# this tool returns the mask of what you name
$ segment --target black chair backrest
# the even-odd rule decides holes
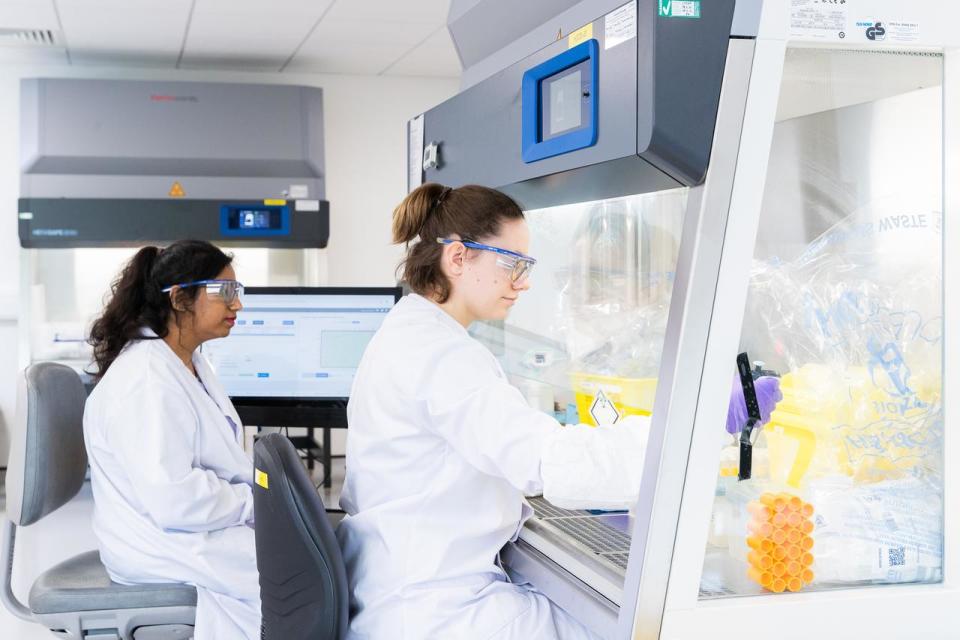
[[[261,588],[262,640],[339,640],[345,636],[348,623],[348,590],[346,572],[338,543],[322,502],[290,440],[279,434],[270,434],[260,439],[254,447],[255,480],[254,495],[256,552]]]

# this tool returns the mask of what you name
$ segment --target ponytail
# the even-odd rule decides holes
[[[92,325],[88,339],[93,349],[93,356],[97,371],[93,372],[98,379],[103,376],[128,343],[145,338],[143,329],[150,329],[161,339],[169,333],[168,324],[174,313],[169,296],[161,289],[177,284],[216,277],[233,259],[209,242],[185,240],[176,242],[162,251],[153,245],[141,248],[129,261],[111,286],[110,298],[102,314]],[[178,291],[188,309],[198,293],[198,288]]]
[[[396,207],[393,213],[393,244],[409,243],[419,236],[428,217],[438,205],[442,195],[451,190],[447,187],[436,183],[426,183],[413,191]]]
[[[407,254],[398,269],[404,270],[402,278],[414,292],[432,297],[439,303],[445,302],[450,294],[450,284],[440,267],[443,246],[436,242],[437,238],[445,238],[455,235],[462,239],[479,241],[498,235],[503,221],[524,218],[524,214],[517,203],[508,196],[496,190],[472,184],[453,189],[436,183],[425,183],[408,194],[393,212],[393,244],[408,244]],[[419,237],[418,243],[410,244]]]

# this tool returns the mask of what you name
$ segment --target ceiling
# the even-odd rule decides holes
[[[74,65],[145,66],[165,68],[356,74],[369,75],[459,77],[461,66],[445,24],[450,0],[0,0],[0,63],[54,63]],[[19,34],[21,30],[40,33]]]

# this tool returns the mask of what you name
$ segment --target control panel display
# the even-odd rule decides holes
[[[528,163],[594,145],[598,136],[597,76],[599,51],[596,40],[589,40],[524,72],[522,91],[522,158]]]
[[[238,205],[222,205],[221,210],[221,233],[228,236],[251,236],[280,235],[289,234],[289,208],[285,205],[245,204]]]

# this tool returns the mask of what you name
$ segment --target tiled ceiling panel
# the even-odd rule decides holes
[[[432,23],[388,22],[361,20],[334,20],[327,17],[319,23],[288,66],[289,71],[311,71],[340,73],[378,74],[426,40],[438,27]]]
[[[422,43],[392,64],[384,73],[388,75],[457,77],[461,72],[461,66],[451,38],[447,28],[443,25]]]
[[[89,64],[204,69],[441,76],[459,76],[459,61],[445,29],[450,0],[0,0],[0,62],[46,63],[53,61],[82,65]],[[55,34],[55,46],[33,47],[3,36],[3,29],[48,30]]]
[[[223,68],[265,71],[278,71],[302,42],[329,8],[334,0],[317,0],[313,2],[298,0],[286,0],[267,3],[262,1],[202,0],[195,6],[180,65],[184,68]]]
[[[145,64],[155,66],[176,66],[193,4],[192,0],[56,0],[71,59],[76,64],[102,64],[114,61],[127,64]]]

